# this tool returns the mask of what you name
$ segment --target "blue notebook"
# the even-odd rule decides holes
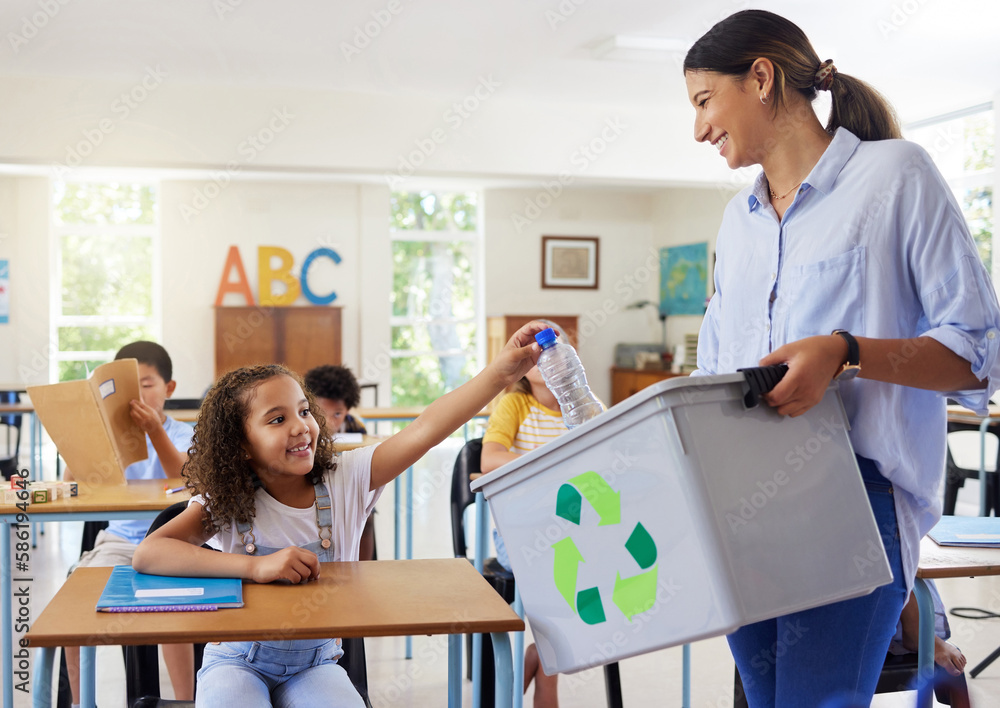
[[[927,533],[938,545],[945,546],[995,547],[1000,547],[1000,518],[995,517],[967,516],[943,516],[937,524]]]
[[[150,575],[138,573],[130,566],[115,566],[97,604],[96,610],[105,612],[205,611],[227,608],[243,607],[241,579],[236,578],[198,578]]]

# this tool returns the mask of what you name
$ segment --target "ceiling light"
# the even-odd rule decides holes
[[[689,48],[689,42],[674,38],[627,35],[615,35],[600,42],[593,50],[592,54],[595,59],[620,61],[632,61],[661,63],[673,60],[678,56],[682,58]]]

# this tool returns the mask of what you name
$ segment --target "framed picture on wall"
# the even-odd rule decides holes
[[[590,237],[542,236],[542,270],[541,287],[549,289],[597,289],[599,282],[599,237]]]

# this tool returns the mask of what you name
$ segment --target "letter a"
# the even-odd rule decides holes
[[[232,293],[244,296],[248,307],[255,304],[239,251],[238,246],[232,245],[229,250],[215,301],[215,307],[222,307],[225,294]],[[234,281],[229,281],[229,274],[235,266],[238,280]]]

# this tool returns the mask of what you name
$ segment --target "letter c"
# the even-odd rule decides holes
[[[314,260],[321,256],[325,256],[333,260],[335,264],[339,264],[342,259],[333,249],[323,247],[312,251],[307,257],[302,266],[300,280],[301,290],[306,299],[316,305],[326,305],[332,303],[337,297],[336,291],[332,291],[326,296],[318,296],[312,292],[308,284],[308,271]]]

